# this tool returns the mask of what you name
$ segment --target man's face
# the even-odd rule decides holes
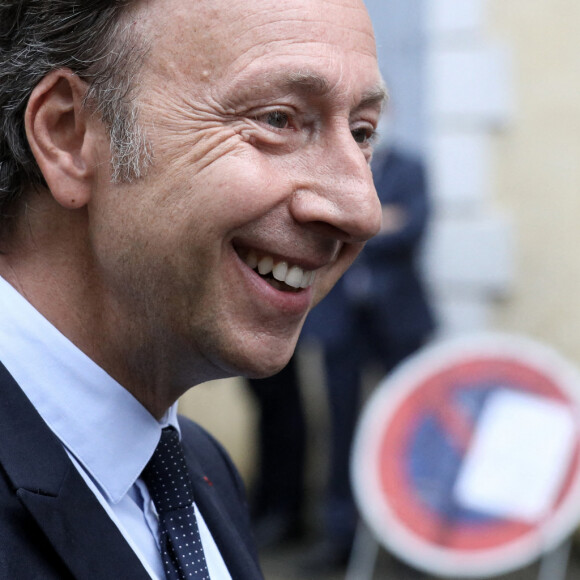
[[[128,184],[110,184],[105,163],[96,182],[90,213],[92,242],[107,291],[134,332],[190,361],[191,367],[212,376],[236,374],[265,375],[277,371],[290,357],[306,314],[328,291],[359,252],[364,241],[376,233],[380,224],[380,210],[368,165],[372,149],[369,140],[380,116],[381,86],[371,25],[360,0],[222,0],[218,1],[152,0],[137,11],[135,23],[152,42],[138,84],[139,120],[152,146],[155,161],[144,178]]]

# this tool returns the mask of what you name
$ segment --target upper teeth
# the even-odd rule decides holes
[[[245,259],[245,263],[252,269],[257,269],[261,275],[267,275],[271,273],[275,279],[286,284],[291,287],[296,288],[307,288],[313,283],[315,276],[315,271],[307,271],[300,267],[295,265],[289,265],[286,261],[275,262],[272,256],[263,256],[260,259],[254,251],[249,251]]]

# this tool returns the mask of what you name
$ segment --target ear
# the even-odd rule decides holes
[[[75,209],[83,206],[89,201],[91,189],[90,181],[95,165],[95,152],[92,146],[95,141],[95,124],[87,122],[90,113],[81,105],[88,85],[68,69],[59,69],[48,74],[34,89],[28,103],[25,115],[26,134],[33,154],[53,197],[59,204],[68,209]]]

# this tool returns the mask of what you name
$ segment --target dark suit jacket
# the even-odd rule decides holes
[[[73,465],[60,442],[44,422],[4,366],[0,364],[0,580],[48,580],[59,579],[98,580],[151,580],[139,560]],[[236,470],[222,447],[206,432],[191,421],[180,419],[186,457],[194,485],[196,502],[221,552],[233,580],[254,580],[262,578],[250,530],[243,487]]]

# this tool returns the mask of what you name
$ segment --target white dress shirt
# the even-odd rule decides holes
[[[0,277],[0,360],[12,375],[47,424],[60,440],[82,476],[137,555],[152,578],[158,580],[165,578],[158,543],[158,526],[155,508],[145,485],[140,479],[140,474],[155,450],[163,427],[171,424],[179,430],[177,419],[177,404],[173,405],[159,422],[124,388],[65,337],[7,282]],[[210,576],[215,580],[231,580],[223,559],[197,507],[196,514]]]

